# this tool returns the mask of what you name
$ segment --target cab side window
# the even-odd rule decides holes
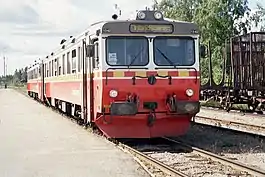
[[[95,43],[95,49],[94,47],[95,51],[94,63],[94,67],[96,68],[99,68],[99,52],[98,47],[99,49],[98,43]]]

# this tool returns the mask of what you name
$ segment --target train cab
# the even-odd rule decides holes
[[[198,113],[200,108],[199,101],[200,76],[199,71],[199,58],[200,50],[198,29],[196,25],[189,22],[175,21],[163,19],[162,12],[146,10],[138,12],[136,18],[132,20],[121,20],[117,19],[104,23],[99,31],[97,29],[97,37],[91,39],[92,42],[88,45],[86,54],[92,65],[93,74],[94,100],[93,112],[95,118],[95,122],[98,126],[107,136],[119,138],[126,137],[142,137],[177,136],[185,133],[188,129],[191,118]]]

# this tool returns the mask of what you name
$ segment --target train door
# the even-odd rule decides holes
[[[92,40],[92,42],[90,45],[86,45],[86,41],[84,39],[83,43],[82,50],[82,63],[83,63],[82,67],[83,71],[82,70],[83,75],[82,80],[82,118],[84,119],[84,123],[87,125],[88,124],[93,120],[94,110],[94,82],[93,80],[94,76],[93,72],[94,68],[94,57],[96,40]]]
[[[81,58],[82,68],[82,96],[81,94],[82,100],[82,116],[81,116],[84,121],[84,124],[88,124],[89,120],[88,119],[88,110],[87,112],[88,106],[88,102],[87,104],[88,97],[87,92],[88,88],[87,79],[87,66],[86,47],[86,43],[85,38],[82,42],[81,52],[82,52]]]
[[[44,68],[43,63],[42,61],[37,69],[39,81],[38,79],[37,83],[38,99],[41,101],[45,100],[43,99],[44,97],[44,72],[43,74]]]
[[[42,62],[40,68],[40,73],[41,71],[40,75],[41,79],[40,77],[40,94],[41,92],[40,99],[42,101],[44,101],[45,85],[44,76],[45,69],[43,61]]]
[[[98,48],[98,38],[96,37],[91,40],[91,45],[90,50],[91,50],[89,55],[90,59],[90,65],[91,73],[90,84],[92,89],[90,91],[90,102],[92,103],[91,106],[91,115],[93,115],[92,121],[96,117],[96,113],[99,112],[98,109],[97,111],[99,103],[98,102],[100,98],[99,97],[100,90],[99,89],[101,88],[99,84],[100,82],[100,80],[98,80],[99,74],[99,67]]]
[[[43,75],[43,101],[46,101],[46,94],[47,96],[46,89],[47,83],[45,82],[45,78],[48,77],[48,63],[44,63],[46,64],[43,64],[44,68]]]

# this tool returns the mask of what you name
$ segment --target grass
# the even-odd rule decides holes
[[[208,101],[207,102],[205,101],[200,101],[200,105],[202,106],[209,107],[221,107],[220,103],[212,100]]]
[[[28,93],[27,92],[27,85],[25,84],[15,84],[17,85],[12,85],[8,86],[8,88],[13,89],[17,91],[22,92],[24,94]]]
[[[205,102],[206,101],[201,101],[200,104],[201,106],[208,107],[212,107],[221,108],[221,104],[220,103],[213,100],[212,100]],[[232,109],[241,110],[248,110],[248,108],[247,104],[233,104],[232,107]]]

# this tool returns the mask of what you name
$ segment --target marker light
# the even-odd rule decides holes
[[[144,12],[140,11],[139,11],[137,15],[139,19],[143,19],[141,20],[145,19],[146,15]]]
[[[194,91],[191,89],[187,89],[186,91],[186,95],[190,97],[194,95]]]
[[[110,90],[109,95],[110,97],[114,98],[118,96],[118,91],[114,90]]]
[[[162,13],[160,12],[155,12],[154,15],[155,19],[159,20],[160,19],[162,18]]]

